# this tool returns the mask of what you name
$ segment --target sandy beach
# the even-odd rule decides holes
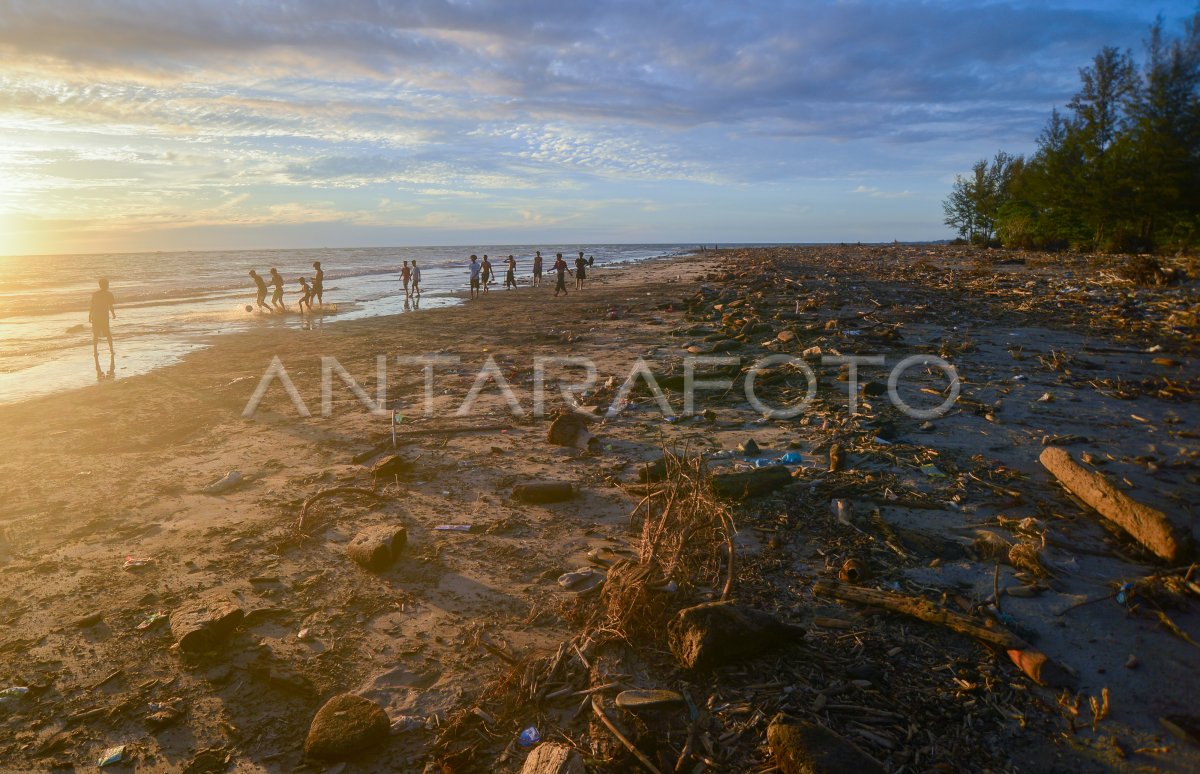
[[[1143,289],[1109,271],[1079,271],[1090,258],[899,244],[725,250],[592,271],[586,289],[555,300],[552,281],[450,307],[297,329],[275,328],[233,334],[152,373],[0,407],[8,451],[0,466],[0,688],[29,688],[0,705],[0,770],[92,769],[108,748],[124,745],[116,771],[520,771],[529,752],[516,741],[524,728],[576,750],[592,771],[633,771],[646,766],[594,720],[592,694],[659,771],[773,771],[765,730],[779,712],[827,727],[889,771],[1200,770],[1195,698],[1200,619],[1190,558],[1166,564],[1064,491],[1038,460],[1045,448],[1059,448],[1192,536],[1200,487],[1196,283]],[[736,526],[731,598],[805,631],[801,637],[700,674],[680,668],[661,635],[621,643],[630,660],[596,683],[603,643],[595,636],[568,648],[591,601],[556,582],[600,549],[638,553],[647,491],[637,472],[667,448],[705,455],[708,470],[727,473],[793,452],[784,485],[728,504]],[[698,391],[696,416],[684,417],[679,389],[666,388],[672,418],[641,388],[613,403],[638,358],[674,386],[687,354],[738,357],[741,370],[767,355],[805,356],[819,382],[807,411],[789,419],[764,418],[736,388]],[[836,580],[848,558],[861,563],[859,586],[928,600],[986,625],[1014,632],[1071,673],[1071,687],[1038,686],[999,649],[945,627],[814,592],[817,582]],[[304,739],[321,704],[341,692],[365,697],[388,713],[390,735],[342,764],[305,756]],[[936,355],[955,366],[963,387],[946,414],[927,421],[899,412],[882,389],[896,363],[912,354]],[[593,443],[582,448],[548,443],[551,414],[563,407],[555,383],[583,381],[578,365],[547,364],[545,417],[534,416],[536,358],[586,357],[595,363]],[[180,652],[177,611],[219,596],[245,615],[203,653]],[[697,712],[648,722],[611,704],[619,689],[684,690]],[[351,562],[346,549],[366,527],[403,525],[407,546],[377,573]],[[385,358],[387,410],[373,414],[332,369],[328,417],[322,407],[322,358],[332,358],[374,398],[379,357]],[[912,368],[897,389],[913,407],[942,403],[947,379],[935,369]],[[680,576],[662,598],[663,615],[719,597],[710,580]],[[763,400],[782,406],[805,394],[803,374],[780,367],[760,374]],[[574,486],[564,503],[516,502],[513,486],[546,479]],[[278,358],[311,416],[302,416],[278,379],[251,413],[247,409],[273,358]],[[856,414],[847,406],[847,369],[820,356],[884,356],[885,365],[861,364]],[[519,413],[489,380],[468,412],[459,411],[489,361],[512,387]],[[550,663],[542,683],[506,694],[515,665]],[[420,356],[459,357],[426,375]],[[370,468],[391,452],[401,457],[379,476]],[[240,480],[227,489],[209,487],[234,470]]]

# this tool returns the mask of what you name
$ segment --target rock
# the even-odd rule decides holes
[[[660,458],[650,463],[647,463],[640,467],[638,473],[638,480],[643,483],[652,483],[661,481],[665,479],[667,475],[667,464],[665,458]]]
[[[346,548],[347,555],[362,567],[373,572],[383,572],[399,557],[406,545],[406,530],[405,526],[384,524],[368,527],[359,532]]]
[[[527,503],[540,504],[558,502],[568,500],[574,497],[576,492],[573,486],[566,482],[532,482],[513,486],[512,499]]]
[[[658,690],[626,690],[618,694],[615,700],[616,706],[633,712],[665,709],[682,705],[685,701],[682,695],[674,691],[657,689]]]
[[[387,714],[375,703],[354,694],[340,694],[333,697],[320,708],[313,719],[304,744],[305,756],[327,760],[344,760],[384,742],[389,737],[390,725]]]
[[[555,743],[543,743],[535,748],[528,756],[519,774],[585,774],[586,770],[582,760],[577,751],[568,746]]]
[[[857,774],[883,774],[885,770],[879,763],[848,741],[832,731],[820,725],[804,721],[790,721],[778,715],[768,727],[767,734],[768,745],[782,774],[842,774],[846,772]]]
[[[550,444],[579,448],[586,448],[592,437],[587,428],[587,418],[577,413],[568,411],[558,415],[552,423],[548,431],[547,439]]]
[[[758,456],[761,452],[761,448],[752,438],[738,445],[738,451],[742,452],[745,456]]]
[[[788,343],[795,340],[796,336],[795,332],[789,329],[785,329],[778,332],[777,337],[776,335],[777,340],[783,343]]]
[[[210,651],[220,646],[223,642],[242,622],[245,612],[232,600],[218,596],[214,596],[184,604],[170,615],[170,625],[172,633],[178,644],[180,651],[184,653],[197,653]]]
[[[805,633],[802,628],[784,623],[764,612],[728,601],[718,601],[681,609],[668,626],[668,641],[671,651],[685,668],[702,670],[720,666],[760,654],[792,640],[798,639]]]
[[[712,490],[720,497],[740,500],[770,492],[792,483],[791,472],[784,465],[772,465],[767,467],[742,472],[714,475],[711,480]]]
[[[412,465],[411,461],[397,454],[386,454],[378,459],[371,467],[371,472],[374,477],[390,477],[400,475],[407,472],[411,469]]]

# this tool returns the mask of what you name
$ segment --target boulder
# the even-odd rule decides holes
[[[821,725],[804,721],[790,721],[778,715],[768,727],[767,734],[768,745],[779,769],[783,774],[842,774],[846,772],[857,774],[883,774],[885,770],[878,762],[841,736]]]
[[[326,760],[344,760],[379,745],[389,737],[390,725],[387,714],[375,703],[354,694],[339,694],[328,700],[317,712],[310,726],[304,745],[305,756]]]
[[[771,492],[792,483],[791,473],[784,465],[773,465],[742,472],[712,475],[711,484],[714,493],[720,497],[739,500]]]
[[[575,489],[569,482],[530,482],[514,486],[512,496],[514,500],[532,504],[541,504],[557,502],[568,500],[574,497],[576,493]]]
[[[528,756],[519,774],[585,774],[586,769],[578,752],[569,746],[555,743],[544,743],[535,748]]]
[[[579,448],[586,448],[592,437],[587,428],[587,418],[578,413],[568,411],[560,414],[553,421],[548,431],[547,439],[550,444]]]
[[[718,601],[681,609],[668,626],[668,641],[671,651],[685,668],[700,670],[714,668],[762,653],[803,636],[803,628],[781,622],[770,614],[729,601]]]
[[[211,596],[183,604],[170,615],[170,628],[182,653],[199,653],[214,650],[240,625],[244,617],[244,612],[233,600],[220,596]]]
[[[359,532],[347,546],[347,555],[362,567],[373,572],[383,572],[399,557],[406,545],[406,527],[386,524],[368,527]]]
[[[376,478],[397,476],[408,472],[412,466],[412,461],[396,454],[386,454],[378,459],[371,467],[372,476]]]

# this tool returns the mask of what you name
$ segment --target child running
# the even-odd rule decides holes
[[[281,310],[286,311],[287,307],[283,300],[283,288],[284,282],[282,277],[276,268],[271,268],[269,272],[271,276],[271,282],[274,288],[271,303],[272,307],[278,306]]]
[[[302,314],[306,305],[310,314],[312,311],[312,299],[313,291],[305,277],[300,277],[298,281],[301,286],[302,295],[298,303],[298,309]]]

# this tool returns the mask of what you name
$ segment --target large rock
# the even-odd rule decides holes
[[[388,738],[390,726],[387,714],[375,703],[354,694],[340,694],[333,697],[320,708],[314,717],[304,744],[304,751],[307,756],[327,760],[344,760],[379,745]]]
[[[170,628],[182,653],[199,653],[217,649],[241,623],[245,613],[233,600],[220,596],[209,596],[182,605],[170,615]]]
[[[792,483],[791,472],[784,465],[773,465],[748,471],[713,475],[711,481],[712,490],[720,497],[739,500],[768,493]]]
[[[842,737],[821,725],[804,721],[789,721],[778,715],[770,724],[767,731],[768,744],[779,770],[784,774],[884,774],[885,770],[878,762]]]
[[[785,624],[767,613],[728,601],[718,601],[681,609],[668,626],[668,640],[671,651],[685,668],[701,670],[714,668],[765,652],[787,642],[800,638],[805,633],[801,627]]]
[[[544,743],[535,748],[528,756],[519,774],[585,774],[586,769],[580,756],[576,750],[568,746],[555,743]]]
[[[576,493],[575,489],[569,482],[531,482],[514,486],[512,493],[512,499],[527,503],[540,504],[558,502],[568,500],[574,497]]]
[[[362,567],[373,572],[381,572],[387,569],[402,553],[406,545],[406,528],[399,525],[378,525],[362,529],[347,546],[347,555]]]
[[[586,449],[592,437],[587,428],[587,419],[581,414],[569,411],[561,414],[552,422],[548,432],[547,439],[551,444]]]

